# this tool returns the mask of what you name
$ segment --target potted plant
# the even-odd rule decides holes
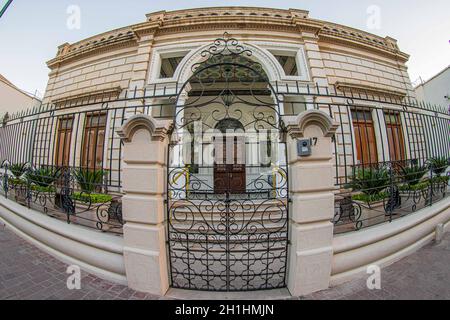
[[[54,183],[59,176],[59,171],[53,167],[49,166],[44,166],[34,169],[28,169],[24,174],[28,188],[28,191],[33,191],[37,193],[51,193],[55,191]]]
[[[440,175],[446,172],[446,171],[449,166],[449,159],[444,157],[434,157],[429,160],[430,166],[430,168],[434,174],[439,175]]]
[[[391,180],[390,172],[386,167],[376,168],[371,167],[357,169],[349,186],[355,193],[352,197],[352,201],[361,207],[361,216],[362,226],[365,227],[381,223],[385,221],[384,204],[389,195],[386,189],[390,186]]]
[[[26,164],[20,163],[18,164],[13,164],[8,167],[9,170],[16,179],[18,179],[22,178],[26,171]]]
[[[54,167],[48,166],[43,166],[37,169],[31,170],[26,173],[26,177],[31,189],[38,192],[52,192],[56,189],[53,185],[60,176],[60,171]]]
[[[403,172],[402,178],[403,182],[407,184],[409,186],[415,186],[419,184],[420,183],[427,172],[427,168],[425,166],[415,165],[411,165],[413,166],[409,166],[402,168],[402,174]]]
[[[101,193],[104,184],[104,180],[106,173],[104,170],[97,170],[80,168],[73,171],[74,177],[79,187],[79,190],[73,193],[72,198],[75,201],[76,205],[80,210],[76,214],[78,218],[82,219],[91,226],[105,231],[109,228],[108,224],[109,220],[108,210],[113,200],[112,196],[107,194]]]
[[[14,190],[15,198],[16,202],[24,202],[26,199],[26,182],[23,178],[26,171],[26,164],[13,164],[8,167],[10,174],[12,175],[8,175],[8,179],[9,189]]]

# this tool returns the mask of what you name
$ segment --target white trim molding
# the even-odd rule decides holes
[[[242,42],[244,48],[253,52],[252,59],[261,64],[268,77],[270,82],[296,81],[294,80],[309,82],[311,81],[310,73],[307,66],[305,51],[302,45],[271,42],[250,42]],[[149,66],[149,77],[147,80],[147,85],[183,83],[187,82],[192,75],[192,67],[203,60],[205,58],[200,54],[211,46],[211,42],[204,42],[195,44],[189,43],[157,47],[153,48],[152,56]],[[161,79],[159,77],[159,71],[161,67],[161,56],[166,55],[186,54],[175,71],[173,77]],[[287,76],[282,67],[270,50],[296,56],[296,61],[299,72],[299,76]]]

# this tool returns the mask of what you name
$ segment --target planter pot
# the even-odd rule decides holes
[[[353,201],[358,208],[361,212],[361,214],[358,220],[361,222],[361,228],[365,228],[379,224],[389,221],[389,217],[386,216],[384,205],[385,205],[385,201],[381,200],[382,201],[373,202],[369,204],[365,202],[361,201]]]
[[[425,206],[426,201],[428,192],[427,188],[422,190],[408,191],[401,191],[400,196],[401,194],[402,203],[405,210],[411,210],[411,212],[414,212],[421,209]]]
[[[71,215],[70,219],[71,223],[82,225],[100,230],[105,232],[110,230],[113,226],[111,225],[110,216],[108,212],[110,204],[91,204],[91,205],[78,201],[74,201],[75,207],[75,214]]]

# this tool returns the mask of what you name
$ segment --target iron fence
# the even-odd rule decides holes
[[[429,105],[412,100],[378,95],[362,91],[354,92],[305,84],[294,81],[283,85],[273,83],[274,90],[284,97],[284,115],[296,114],[308,109],[318,109],[326,112],[341,125],[334,137],[336,200],[335,232],[340,233],[359,230],[366,227],[391,221],[430,205],[448,195],[448,160],[450,156],[450,113],[443,107]],[[176,84],[166,84],[144,90],[124,91],[119,97],[108,94],[56,104],[46,105],[4,118],[0,130],[1,193],[7,197],[28,206],[71,222],[90,226],[104,231],[121,232],[121,218],[122,144],[116,132],[128,118],[138,113],[149,114],[157,118],[174,118],[176,111],[174,96],[181,88]],[[102,181],[91,182],[95,187],[89,191],[83,190],[77,177],[100,174]],[[57,172],[50,186],[40,185],[29,176],[46,177],[45,172]],[[11,169],[24,168],[22,176],[16,176]],[[70,204],[66,208],[61,203],[62,199]],[[155,98],[159,98],[163,103],[154,104]],[[109,218],[98,218],[103,215]]]
[[[44,213],[58,219],[107,232],[121,234],[123,222],[122,217],[122,150],[123,146],[117,131],[130,116],[142,113],[147,114],[152,113],[156,117],[162,117],[152,109],[164,110],[164,104],[149,106],[136,99],[120,99],[98,98],[88,99],[82,104],[46,105],[15,115],[9,116],[0,128],[0,194],[27,207]]]
[[[345,233],[392,221],[410,214],[431,205],[448,196],[450,174],[448,170],[450,163],[450,115],[413,106],[383,105],[371,105],[351,98],[343,102],[325,106],[317,105],[329,113],[340,125],[334,139],[336,178],[336,185],[338,189],[336,196],[335,233]]]

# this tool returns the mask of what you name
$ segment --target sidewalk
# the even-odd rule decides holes
[[[82,274],[81,290],[71,291],[67,289],[66,283],[68,275],[66,273],[67,265],[48,255],[17,236],[5,227],[0,224],[0,300],[11,299],[29,300],[33,299],[70,300],[76,299],[91,300],[101,299],[108,300],[146,300],[165,299],[160,297],[134,291],[122,285],[118,285],[104,280],[84,272]],[[430,244],[418,252],[394,265],[382,270],[382,290],[369,291],[366,286],[366,276],[323,292],[316,293],[300,299],[314,300],[331,299],[450,299],[450,234],[447,234],[440,245]]]

